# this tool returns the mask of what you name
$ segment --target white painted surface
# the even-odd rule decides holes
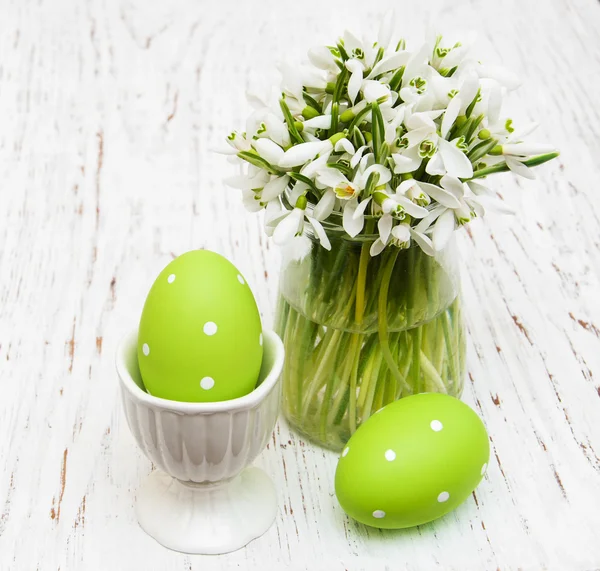
[[[259,218],[245,213],[236,194],[219,183],[231,166],[209,151],[221,135],[243,124],[248,111],[243,90],[253,79],[272,69],[279,53],[290,59],[314,43],[329,41],[346,25],[375,21],[365,1],[340,2],[91,1],[4,1],[0,29],[0,570],[171,570],[238,569],[383,570],[592,569],[600,567],[600,294],[600,207],[597,200],[600,175],[600,41],[600,5],[596,0],[392,2],[404,16],[403,27],[414,33],[436,18],[445,26],[478,27],[487,57],[512,67],[527,81],[513,99],[526,119],[540,118],[539,140],[552,142],[563,150],[560,160],[543,168],[534,183],[503,176],[495,182],[529,216],[475,223],[461,238],[471,380],[463,397],[482,415],[494,443],[488,473],[473,498],[441,521],[407,531],[383,532],[352,523],[341,511],[332,492],[336,456],[298,440],[281,421],[270,444],[256,462],[276,481],[280,510],[274,527],[264,536],[237,553],[218,557],[187,556],[165,550],[138,528],[133,509],[136,491],[152,468],[128,431],[119,400],[113,361],[117,341],[138,319],[146,290],[172,256],[196,247],[212,248],[232,258],[255,292],[268,326],[277,291],[278,254],[262,234]]]

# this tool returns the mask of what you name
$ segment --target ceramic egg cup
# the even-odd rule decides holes
[[[277,509],[275,488],[269,477],[260,468],[248,467],[266,445],[276,422],[280,398],[280,376],[284,359],[284,345],[274,332],[264,332],[264,356],[257,387],[249,394],[229,401],[205,403],[194,403],[171,401],[152,396],[145,391],[137,361],[137,330],[124,337],[118,349],[116,361],[125,413],[131,431],[142,452],[160,469],[151,472],[138,491],[136,509],[139,524],[146,532],[165,547],[181,552],[199,554],[219,554],[236,550],[263,534],[273,523]]]

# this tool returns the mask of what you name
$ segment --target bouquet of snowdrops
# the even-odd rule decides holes
[[[241,174],[227,179],[225,183],[242,191],[244,203],[250,211],[266,210],[265,227],[276,243],[285,246],[287,264],[282,275],[278,328],[286,343],[287,361],[284,377],[286,414],[297,428],[328,446],[340,448],[359,423],[385,403],[412,393],[431,390],[460,394],[464,372],[464,341],[458,294],[444,252],[454,230],[490,209],[510,210],[482,181],[492,174],[509,170],[521,176],[533,177],[531,168],[559,155],[548,145],[524,142],[536,125],[518,126],[502,114],[503,97],[520,83],[509,71],[481,64],[472,54],[470,42],[447,44],[441,36],[415,50],[409,50],[404,40],[392,39],[389,17],[374,41],[362,41],[348,31],[334,44],[309,50],[309,64],[298,67],[282,66],[282,85],[269,96],[249,95],[255,110],[247,121],[245,133],[233,132],[227,139],[241,166]]]
[[[232,132],[227,140],[245,168],[242,175],[230,178],[225,183],[242,190],[245,205],[251,210],[266,209],[266,227],[278,245],[302,236],[305,223],[311,225],[325,249],[331,246],[321,223],[334,215],[350,238],[365,231],[365,214],[377,216],[379,239],[371,245],[371,255],[378,255],[388,244],[407,248],[412,238],[429,256],[445,246],[453,230],[493,207],[504,209],[492,191],[479,181],[491,174],[509,170],[526,177],[533,177],[531,168],[559,155],[549,145],[524,142],[537,125],[513,126],[512,120],[501,115],[503,96],[520,84],[512,74],[499,68],[481,65],[472,55],[469,44],[446,45],[442,37],[411,52],[402,40],[391,42],[390,28],[383,27],[375,43],[363,42],[347,30],[335,45],[312,48],[308,54],[311,64],[297,68],[282,66],[283,83],[270,99],[251,95],[249,100],[257,109],[248,119],[245,133]]]

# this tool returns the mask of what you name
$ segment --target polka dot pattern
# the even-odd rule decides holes
[[[432,420],[430,424],[431,429],[436,432],[438,432],[442,430],[443,428],[443,424],[438,420]]]
[[[394,461],[396,458],[396,454],[393,450],[389,449],[385,452],[385,457],[387,461]]]
[[[210,322],[205,323],[203,329],[204,333],[208,336],[211,336],[217,333],[218,328],[216,324],[217,323],[212,322],[208,321]]]
[[[375,510],[372,514],[374,518],[379,519],[381,519],[385,517],[386,516],[386,512],[382,510]]]
[[[244,279],[241,275],[240,273],[239,275],[238,273],[237,278],[241,285],[243,285],[245,284],[245,280]]]
[[[209,390],[213,388],[215,384],[215,382],[213,378],[209,377],[204,377],[200,382],[200,387],[205,390]]]
[[[443,491],[438,495],[437,500],[440,503],[446,502],[449,498],[450,496],[448,492],[447,491]]]
[[[148,344],[146,343],[144,343],[142,347],[142,351],[145,356],[148,356],[150,352],[150,349]]]
[[[167,279],[168,283],[170,284],[174,282],[176,278],[176,275],[174,274],[170,274]]]

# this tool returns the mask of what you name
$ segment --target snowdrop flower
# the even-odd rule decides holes
[[[380,238],[384,245],[386,245],[393,227],[393,219],[405,220],[407,214],[414,218],[424,218],[429,212],[424,208],[415,204],[401,193],[390,197],[385,193],[377,190],[374,194],[374,200],[381,208],[383,215],[378,222],[378,227]]]
[[[421,183],[427,192],[438,201],[439,205],[432,209],[426,217],[415,227],[415,231],[423,233],[433,224],[432,237],[433,248],[437,251],[442,250],[448,242],[453,232],[457,226],[467,223],[476,213],[473,208],[474,200],[470,206],[465,200],[465,184],[456,178],[445,175],[440,182],[441,186]]]
[[[296,202],[296,206],[278,221],[273,233],[273,240],[278,245],[283,245],[298,237],[302,237],[304,229],[305,217],[309,224],[313,227],[314,231],[322,246],[329,250],[331,249],[331,244],[320,222],[314,218],[306,214],[307,199],[302,195]]]
[[[548,153],[552,153],[556,150],[551,145],[543,144],[509,143],[500,146],[501,153],[504,157],[506,164],[512,172],[529,179],[536,179],[532,169],[523,164],[523,160],[529,156],[538,155]]]

